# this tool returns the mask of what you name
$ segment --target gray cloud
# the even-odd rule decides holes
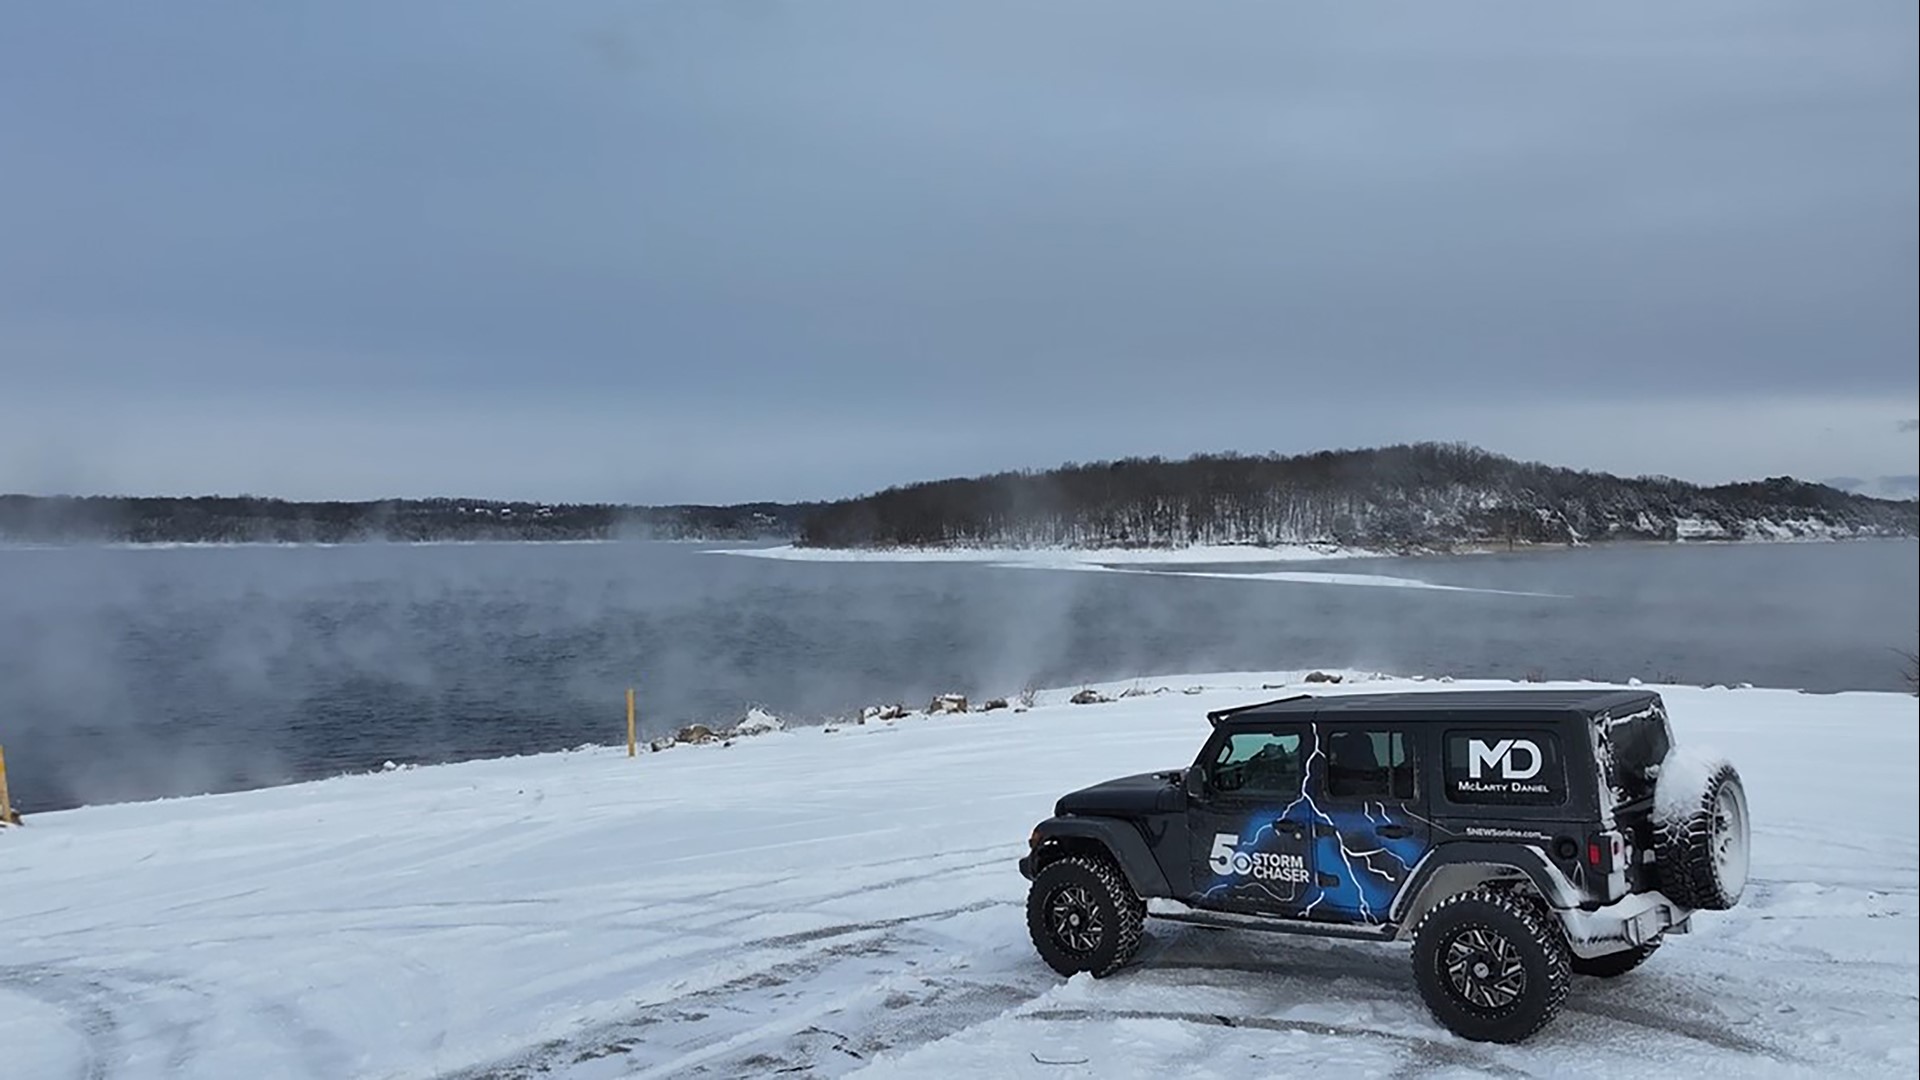
[[[926,475],[1135,452],[1294,449],[1446,435],[1576,464],[1705,476],[1767,472],[1874,475],[1910,469],[1910,443],[1825,429],[1910,416],[1915,395],[1915,10],[1910,6],[1716,2],[1688,5],[1397,7],[1389,14],[1337,5],[593,3],[560,10],[509,4],[334,5],[313,20],[268,8],[201,20],[180,4],[97,19],[62,4],[14,14],[0,44],[0,370],[12,419],[0,489],[93,475],[117,486],[370,494],[382,475],[413,490],[575,494],[648,499],[830,494]],[[114,433],[77,435],[94,413],[123,417]],[[1763,440],[1738,420],[1757,411],[1781,421]]]

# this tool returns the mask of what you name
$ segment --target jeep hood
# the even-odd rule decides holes
[[[1134,816],[1177,809],[1181,792],[1179,772],[1160,771],[1114,779],[1069,793],[1058,800],[1055,807],[1055,815]]]

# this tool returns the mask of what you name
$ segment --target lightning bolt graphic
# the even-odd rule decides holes
[[[1391,883],[1396,880],[1392,874],[1386,871],[1378,869],[1365,860],[1373,856],[1384,854],[1391,856],[1400,861],[1403,867],[1407,864],[1395,854],[1386,848],[1380,848],[1364,852],[1346,852],[1354,857],[1362,859],[1361,867]]]
[[[1326,755],[1322,748],[1317,722],[1310,723],[1313,746],[1301,770],[1301,784],[1298,796],[1281,812],[1283,818],[1304,802],[1310,813],[1309,821],[1326,824],[1331,829],[1336,846],[1347,872],[1347,880],[1353,884],[1360,916],[1367,923],[1377,922],[1360,881],[1359,873],[1353,861],[1359,857],[1361,866],[1391,881],[1392,877],[1371,866],[1365,859],[1381,851],[1357,852],[1350,849],[1334,818],[1315,803],[1309,791],[1314,762],[1320,760],[1324,774],[1326,767]],[[1328,891],[1316,881],[1314,885],[1317,895],[1303,913],[1310,914],[1326,897]]]
[[[1324,778],[1331,766],[1316,723],[1309,723],[1312,743],[1302,765],[1298,793],[1276,814],[1270,815],[1242,844],[1244,849],[1252,849],[1299,810],[1307,825],[1309,851],[1318,849],[1312,830],[1323,825],[1328,829],[1355,896],[1358,917],[1366,923],[1377,924],[1382,916],[1376,911],[1365,883],[1370,880],[1387,885],[1389,893],[1400,884],[1413,864],[1399,852],[1383,843],[1366,850],[1350,843],[1340,828],[1340,820],[1329,810],[1320,806],[1310,791],[1316,759]],[[1374,828],[1395,823],[1396,813],[1383,801],[1362,801],[1358,809],[1359,818]],[[1292,902],[1293,898],[1280,896],[1263,882],[1228,880],[1220,882],[1200,894],[1208,898],[1237,885],[1255,888],[1279,902]],[[1312,896],[1301,916],[1308,917],[1340,886],[1325,887],[1316,879],[1320,868],[1316,865],[1316,878],[1308,883]],[[1400,804],[1393,808],[1406,818],[1420,821],[1440,833],[1453,833]],[[1371,861],[1383,855],[1398,864],[1399,873]],[[1342,810],[1349,823],[1357,825],[1352,810]]]

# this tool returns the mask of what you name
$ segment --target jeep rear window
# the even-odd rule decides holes
[[[1449,731],[1446,738],[1445,783],[1447,800],[1457,804],[1480,804],[1537,806],[1559,805],[1567,800],[1566,768],[1557,735],[1543,730]]]
[[[1368,799],[1413,799],[1415,770],[1409,758],[1404,734],[1398,731],[1376,730],[1334,730],[1327,738],[1327,771],[1324,790],[1330,797]]]
[[[1656,706],[1638,713],[1612,720],[1604,728],[1606,739],[1599,758],[1606,770],[1606,781],[1622,801],[1640,798],[1651,794],[1653,787],[1652,767],[1664,761],[1671,746],[1665,712]]]

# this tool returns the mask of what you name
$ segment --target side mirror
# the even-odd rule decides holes
[[[1185,775],[1185,790],[1189,800],[1204,799],[1207,794],[1208,785],[1205,767],[1196,764],[1189,767]]]

